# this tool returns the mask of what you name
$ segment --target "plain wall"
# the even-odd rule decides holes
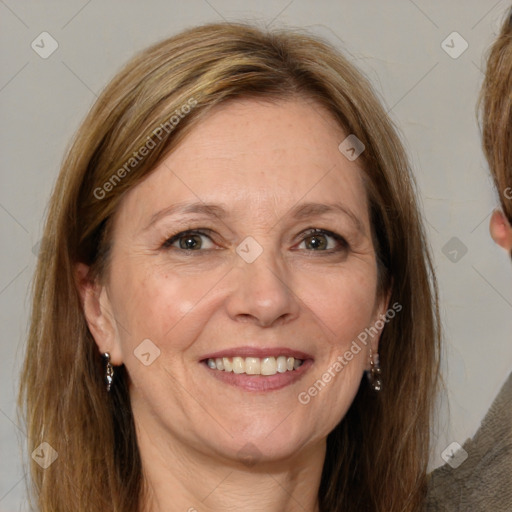
[[[497,203],[481,148],[475,106],[483,75],[484,56],[499,27],[509,2],[496,0],[444,1],[279,0],[239,1],[229,0],[147,1],[4,1],[0,2],[0,37],[2,53],[0,76],[1,139],[0,225],[2,245],[0,257],[0,315],[2,331],[0,346],[0,511],[25,510],[24,472],[18,447],[24,436],[16,418],[16,395],[29,315],[30,284],[47,204],[67,144],[98,94],[119,68],[136,52],[187,27],[218,20],[253,21],[261,26],[305,28],[327,39],[346,52],[369,77],[403,135],[416,175],[439,281],[444,331],[443,367],[447,393],[440,407],[439,427],[433,429],[432,468],[443,463],[440,454],[453,440],[461,443],[473,434],[512,367],[512,265],[506,253],[494,245],[487,231],[490,214]],[[50,33],[60,46],[51,56],[44,60],[30,46],[43,31]],[[443,49],[442,42],[455,31],[460,33],[447,39],[452,57]],[[458,55],[466,40],[468,48]]]

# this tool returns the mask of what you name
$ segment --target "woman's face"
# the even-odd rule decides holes
[[[350,161],[337,148],[347,135],[317,103],[299,99],[274,103],[242,100],[220,106],[206,117],[146,180],[136,186],[125,196],[115,218],[110,266],[103,287],[96,290],[101,306],[96,317],[88,313],[89,324],[101,351],[110,351],[113,364],[125,364],[130,380],[130,396],[138,432],[162,446],[163,440],[171,450],[192,449],[203,455],[233,459],[245,456],[274,460],[296,454],[301,448],[320,444],[346,413],[356,393],[369,359],[369,347],[359,342],[359,352],[352,342],[376,321],[387,305],[376,296],[377,268],[369,221],[367,200],[358,160]],[[336,365],[352,346],[352,358]],[[376,351],[377,336],[371,341]]]

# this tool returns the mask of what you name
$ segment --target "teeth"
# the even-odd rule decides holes
[[[239,357],[234,357],[232,367],[233,365],[233,372],[237,374],[245,373],[245,363],[243,358]]]
[[[261,375],[272,375],[276,374],[277,370],[277,365],[276,358],[272,357],[267,357],[262,359],[261,363],[260,372]]]
[[[285,356],[279,356],[276,361],[277,363],[277,372],[282,373],[286,372],[287,370],[287,361]]]
[[[254,375],[261,374],[260,368],[261,368],[260,358],[248,357],[246,358],[245,359],[245,373],[249,375]]]
[[[233,366],[231,361],[227,358],[222,358],[223,366],[224,371],[228,372],[232,372],[233,370]],[[217,364],[217,368],[219,368],[218,366]]]
[[[303,364],[303,360],[292,357],[280,356],[278,357],[266,357],[262,358],[250,357],[243,358],[241,357],[208,359],[207,364],[209,368],[227,372],[234,372],[235,374],[260,375],[268,376],[286,372],[297,370]]]

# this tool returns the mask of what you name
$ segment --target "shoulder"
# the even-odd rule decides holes
[[[455,511],[465,511],[477,512],[481,511],[508,512],[512,509],[512,372],[497,396],[474,437],[465,442],[460,452],[453,455],[453,460],[432,472],[429,477],[429,486],[426,504],[426,510],[430,512]]]

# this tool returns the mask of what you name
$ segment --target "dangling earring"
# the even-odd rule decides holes
[[[106,367],[105,374],[106,386],[107,392],[110,392],[111,386],[113,381],[114,371],[113,366],[110,362],[110,355],[107,351],[106,353],[102,354],[106,361]]]
[[[367,372],[367,376],[371,387],[376,393],[382,390],[381,370],[379,362],[379,357],[378,353],[373,355],[370,347],[370,363],[371,367],[369,372]]]

